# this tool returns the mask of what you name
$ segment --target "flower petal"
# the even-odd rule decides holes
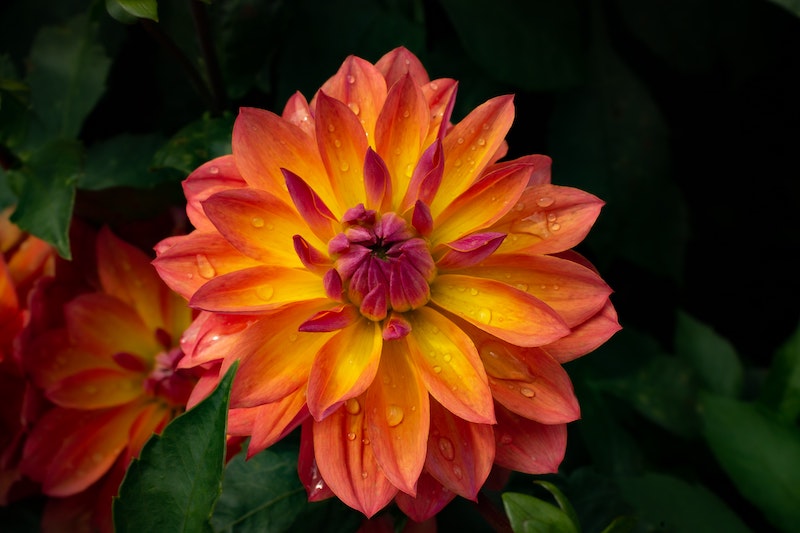
[[[379,323],[363,319],[333,335],[330,339],[319,351],[315,358],[309,375],[307,400],[310,413],[318,421],[326,417],[344,401],[359,395],[365,391],[373,381],[379,365],[383,342]]]
[[[566,451],[567,429],[565,424],[546,425],[517,415],[498,405],[496,406],[497,424],[495,428],[496,449],[495,464],[519,472],[531,474],[538,474],[557,473]]]
[[[246,189],[225,191],[212,196],[203,203],[207,215],[221,235],[238,250],[245,255],[263,263],[278,264],[285,266],[302,266],[294,250],[293,235],[306,234],[315,246],[324,246],[324,242],[314,238],[305,222],[292,207],[273,195],[263,191],[248,188]]]
[[[571,327],[581,323],[597,313],[605,304],[612,290],[595,271],[568,260],[552,256],[495,254],[480,265],[461,269],[458,274],[500,281],[535,297],[557,312],[567,325]]]
[[[363,404],[363,398],[355,398],[356,404],[337,409],[324,419],[313,423],[313,439],[315,456],[319,470],[325,482],[341,501],[370,517],[390,502],[398,490],[383,473],[375,458],[370,442],[371,436],[364,428],[364,410],[359,405]]]
[[[296,92],[288,99],[281,116],[284,119],[303,130],[306,133],[311,136],[315,136],[315,121],[306,98],[298,91]]]
[[[23,363],[37,387],[46,390],[59,381],[70,375],[75,374],[87,369],[98,368],[104,368],[115,369],[119,368],[113,357],[106,352],[96,353],[71,346],[67,331],[63,329],[45,331],[38,335],[26,345]]]
[[[316,107],[316,129],[319,151],[330,179],[331,186],[340,203],[329,205],[339,219],[345,210],[366,201],[363,183],[363,167],[368,144],[368,135],[359,119],[348,106],[338,100],[328,96],[323,91],[317,94]]]
[[[584,239],[597,218],[604,202],[592,194],[573,188],[546,184],[528,187],[518,200],[517,205],[491,228],[495,231],[500,231],[510,234],[499,250],[502,253],[511,253],[548,254],[560,252],[574,247]]]
[[[203,164],[191,173],[182,183],[183,191],[187,201],[186,210],[187,215],[194,228],[201,230],[209,230],[213,228],[202,207],[202,202],[215,193],[225,190],[245,187],[246,183],[240,174],[232,155],[226,155],[211,160]]]
[[[382,159],[372,148],[368,148],[365,158],[364,167],[364,175],[366,199],[366,208],[381,211],[387,211],[391,209],[393,192],[391,176],[385,162]]]
[[[248,459],[280,440],[301,424],[308,416],[305,400],[305,386],[279,401],[254,407],[255,411],[255,418],[253,424],[251,437],[247,449],[247,455]]]
[[[419,478],[417,485],[417,493],[416,498],[399,491],[395,497],[395,501],[400,509],[405,514],[414,521],[419,523],[432,518],[450,502],[455,498],[456,494],[445,487],[428,473],[423,471]]]
[[[487,378],[478,354],[471,339],[454,323],[429,307],[423,307],[405,314],[412,326],[411,332],[405,337],[410,354],[426,387],[432,396],[456,415],[467,420],[480,423],[494,423],[491,394],[488,387]]]
[[[392,178],[392,190],[402,194],[407,190],[410,178],[423,148],[422,143],[426,137],[430,119],[428,105],[420,88],[409,75],[406,75],[391,87],[376,124],[375,135],[376,150],[386,164]],[[407,204],[413,204],[413,200]]]
[[[445,157],[445,170],[439,194],[430,207],[435,219],[453,199],[465,191],[473,183],[488,164],[492,162],[496,152],[501,145],[513,121],[514,113],[513,96],[502,96],[491,99],[475,109],[445,135],[443,142]],[[447,190],[447,194],[440,193]]]
[[[423,146],[429,146],[437,139],[442,140],[447,131],[450,127],[450,120],[455,103],[455,98],[458,84],[455,80],[447,78],[434,80],[427,84],[422,86],[423,93],[428,103],[431,118],[427,137],[423,143]]]
[[[437,277],[431,285],[431,298],[432,302],[487,332],[511,343],[522,346],[538,346],[550,343],[568,334],[569,329],[558,314],[537,298],[502,282],[493,280],[452,274],[445,274]]]
[[[318,244],[327,243],[337,232],[338,221],[328,207],[310,186],[300,177],[288,170],[282,169],[287,188],[293,203],[304,222],[303,226],[298,225],[297,232],[306,232],[307,226],[319,240]]]
[[[604,343],[621,329],[616,311],[612,303],[608,300],[604,307],[592,317],[572,330],[570,334],[544,347],[548,354],[561,363],[573,360],[594,350]]]
[[[514,207],[525,189],[530,176],[538,163],[537,156],[527,156],[502,165],[496,165],[463,193],[452,201],[435,220],[435,229],[431,236],[432,247],[450,242],[476,231],[488,227],[499,220]]]
[[[302,177],[317,193],[327,205],[335,205],[333,192],[318,151],[314,137],[308,134],[302,129],[268,111],[252,108],[242,108],[234,124],[232,142],[232,147],[237,167],[243,177],[252,188],[264,190],[289,203],[290,201],[281,169],[286,169]]]
[[[173,290],[188,300],[204,284],[212,277],[259,265],[258,261],[241,253],[214,229],[212,233],[195,231],[188,235],[178,236],[165,239],[156,246],[157,257],[152,262],[162,280]]]
[[[400,46],[387,53],[378,60],[375,64],[375,68],[379,70],[385,78],[387,87],[391,87],[404,76],[409,75],[417,85],[423,85],[429,82],[428,73],[418,58],[405,47]]]
[[[494,232],[488,232],[486,233],[478,233],[467,236],[447,244],[448,248],[442,256],[436,263],[437,267],[440,271],[445,270],[456,270],[465,268],[479,263],[491,255],[500,245],[507,235]]]
[[[320,474],[314,454],[313,430],[314,420],[309,417],[301,424],[300,445],[297,469],[300,479],[306,490],[309,503],[310,502],[320,501],[335,496],[330,488]]]
[[[221,275],[212,279],[198,289],[189,302],[192,307],[205,310],[226,313],[251,313],[275,309],[291,303],[326,297],[323,283],[319,276],[304,269],[291,268],[278,266],[257,266]]]
[[[66,377],[55,383],[45,391],[49,400],[62,407],[81,409],[94,409],[111,407],[127,403],[142,395],[145,375],[117,369],[99,368],[92,368]]]
[[[487,478],[492,468],[495,445],[492,426],[486,424],[472,423],[455,416],[437,402],[431,402],[431,425],[425,469],[429,473],[447,489],[468,499],[476,501],[478,492]]]
[[[425,462],[430,417],[428,393],[420,379],[413,363],[409,361],[401,343],[386,342],[376,377],[365,394],[366,423],[367,431],[370,435],[375,457],[383,472],[392,484],[404,492],[412,495],[416,494],[417,480]]]

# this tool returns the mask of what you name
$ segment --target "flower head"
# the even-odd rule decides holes
[[[451,121],[457,83],[450,79],[431,80],[417,57],[398,47],[373,64],[351,55],[309,102],[299,93],[291,97],[281,116],[260,109],[242,108],[233,128],[232,154],[204,163],[184,181],[188,215],[196,230],[160,242],[154,264],[162,278],[201,312],[184,337],[182,367],[207,367],[189,403],[202,399],[234,361],[240,361],[231,396],[229,433],[250,437],[248,454],[256,454],[302,424],[301,476],[312,500],[334,494],[369,517],[393,500],[416,521],[431,516],[456,495],[474,499],[494,464],[525,472],[554,472],[564,455],[567,423],[580,417],[570,380],[560,364],[590,351],[619,330],[608,287],[593,268],[571,248],[583,240],[604,203],[589,193],[550,183],[550,159],[538,154],[500,163],[507,150],[504,138],[514,118],[513,97],[501,96],[484,103],[454,125]]]
[[[33,383],[51,405],[35,422],[24,446],[20,470],[39,484],[44,495],[51,496],[44,518],[44,526],[91,517],[92,529],[111,531],[111,503],[129,463],[153,433],[161,431],[171,419],[183,411],[197,379],[196,370],[175,368],[182,354],[178,340],[193,316],[185,301],[160,280],[145,253],[117,237],[104,226],[95,237],[87,231],[74,241],[95,243],[91,256],[60,263],[55,276],[39,283],[31,295],[32,318],[22,336],[21,359]]]

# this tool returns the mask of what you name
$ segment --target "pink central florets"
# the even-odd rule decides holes
[[[334,268],[341,281],[343,290],[350,302],[359,307],[361,314],[372,320],[378,321],[386,318],[390,310],[401,312],[418,308],[426,304],[430,298],[429,284],[435,276],[436,268],[427,243],[405,219],[393,212],[380,214],[360,204],[346,212],[342,220],[345,230],[329,241],[329,254],[335,260]]]

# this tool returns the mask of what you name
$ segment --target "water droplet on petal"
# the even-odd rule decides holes
[[[219,173],[219,168],[215,166],[213,166],[209,168],[209,173],[215,175]]]
[[[295,342],[298,338],[298,337],[297,333],[291,333],[289,336],[289,341],[291,342]]]
[[[554,213],[548,213],[547,216],[547,220],[550,222],[555,222],[557,218],[557,215]]]
[[[560,230],[560,226],[561,227],[559,223],[552,223],[550,226],[550,230],[552,231],[556,231]]]
[[[553,205],[554,201],[554,198],[545,196],[543,197],[538,198],[536,202],[539,207],[543,207],[544,208]]]
[[[361,475],[362,479],[366,479],[368,477],[368,473],[366,471],[362,471]]]
[[[347,82],[350,84],[354,84],[355,82],[355,77],[352,75],[348,74],[346,77]]]
[[[340,167],[339,167],[342,172],[345,172],[349,170],[350,166],[346,161],[342,161],[340,164]]]
[[[334,146],[338,148],[341,147],[342,144],[340,140],[339,139],[335,139],[334,142]]]
[[[463,144],[465,142],[464,139],[465,138],[460,137],[457,139],[457,143],[459,144]]]
[[[515,285],[515,288],[522,291],[527,291],[529,287],[527,286],[529,285],[522,283],[520,283]]]
[[[270,285],[261,285],[256,290],[257,296],[261,299],[265,301],[271,300],[274,294],[274,288]]]
[[[452,442],[449,438],[445,437],[440,437],[438,441],[438,447],[443,457],[448,460],[453,460],[455,456],[454,447]]]
[[[527,387],[523,387],[520,389],[520,393],[527,398],[531,398],[535,397],[535,391]]]
[[[489,324],[492,319],[492,313],[490,309],[486,308],[481,308],[478,312],[478,319],[481,323],[485,324]]]
[[[442,367],[437,365],[433,367],[433,371],[438,374],[439,373],[441,373],[442,369]]]
[[[354,398],[350,398],[345,403],[345,407],[346,411],[352,415],[357,415],[361,411],[361,407],[359,401]]]
[[[398,425],[402,422],[404,417],[404,413],[402,407],[395,405],[389,405],[386,411],[387,423],[390,427],[394,427]]]
[[[330,132],[334,132],[335,130],[336,129],[334,124],[329,124],[328,127],[328,131]]]
[[[477,140],[477,144],[480,146],[484,146],[486,143],[485,139],[484,138],[480,138]]]
[[[402,114],[402,115],[404,118],[408,118],[410,115],[410,111],[408,110],[404,110]]]
[[[475,288],[471,288],[470,290],[470,294],[474,296],[475,296],[480,292]]]
[[[450,362],[452,359],[452,357],[450,353],[445,353],[443,356],[443,360],[446,362]]]
[[[512,443],[513,439],[510,434],[503,434],[500,439],[500,443],[507,445]]]
[[[356,437],[356,434],[353,432],[348,432],[346,436],[348,441],[354,441]]]
[[[206,279],[212,279],[216,274],[216,272],[206,256],[202,254],[198,254],[196,257],[196,262],[200,276]]]
[[[261,228],[263,227],[265,223],[262,217],[252,217],[251,222],[252,226],[256,228]]]
[[[454,465],[453,468],[453,473],[458,480],[459,478],[459,480],[463,478],[463,473],[461,467]]]

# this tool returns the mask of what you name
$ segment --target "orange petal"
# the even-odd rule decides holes
[[[524,417],[546,424],[554,424],[570,422],[580,418],[580,408],[569,376],[561,365],[540,348],[523,348],[508,344],[481,333],[476,332],[474,336],[483,336],[481,340],[476,342],[489,378],[489,382],[494,398],[510,410]]]
[[[398,81],[408,74],[417,85],[423,85],[429,83],[429,77],[427,72],[418,58],[405,47],[400,46],[383,55],[375,64],[376,69],[380,71],[386,80],[386,86],[390,88]]]
[[[280,401],[255,407],[255,418],[253,422],[251,437],[247,449],[247,459],[267,448],[281,439],[301,424],[308,416],[305,397],[306,387],[302,387]]]
[[[433,517],[451,501],[455,498],[456,494],[445,487],[428,473],[423,471],[419,478],[417,485],[417,495],[414,497],[400,491],[395,497],[395,501],[400,509],[405,514],[414,521],[418,523],[423,522]]]
[[[312,137],[315,135],[315,121],[306,98],[298,91],[293,94],[287,101],[281,117],[299,128]]]
[[[272,310],[292,303],[327,297],[320,277],[306,270],[279,266],[257,266],[214,277],[198,289],[189,302],[192,307],[209,311],[228,313],[252,313]]]
[[[371,435],[364,431],[364,422],[363,398],[354,398],[346,405],[336,410],[324,419],[313,423],[313,439],[315,456],[320,473],[325,482],[341,501],[349,506],[362,512],[369,518],[390,502],[397,492],[397,488],[391,484],[376,461],[370,441]]]
[[[328,206],[336,205],[333,193],[313,136],[309,135],[302,129],[268,111],[252,108],[242,108],[234,124],[232,142],[233,153],[239,170],[244,178],[251,187],[264,190],[278,197],[287,203],[291,202],[285,184],[281,169],[285,168],[302,177],[320,196]]]
[[[567,435],[566,424],[546,425],[517,415],[498,405],[496,406],[497,422],[495,429],[496,450],[495,463],[500,466],[516,471],[531,474],[557,473],[566,451]]]
[[[318,421],[324,418],[341,403],[364,392],[374,380],[381,359],[382,343],[381,327],[379,323],[363,319],[335,333],[319,351],[313,363],[308,381],[308,394],[307,400],[310,413]]]
[[[119,369],[118,365],[108,353],[96,353],[70,346],[69,338],[66,329],[57,329],[44,332],[36,336],[25,348],[25,354],[23,362],[37,387],[47,390],[55,383],[68,376],[88,369],[99,368]]]
[[[397,198],[401,199],[408,187],[409,181],[423,149],[422,143],[426,137],[430,119],[428,106],[420,87],[407,75],[391,87],[377,122],[375,134],[376,150],[386,164],[392,178],[392,190],[397,192]]]
[[[301,234],[308,238],[315,247],[322,247],[326,244],[317,239],[294,208],[275,196],[264,191],[248,188],[246,189],[225,191],[212,196],[202,204],[207,214],[219,232],[228,242],[245,255],[264,263],[277,264],[284,266],[303,266],[294,250],[293,235]]]
[[[572,330],[570,334],[554,342],[543,347],[551,356],[561,363],[573,360],[594,350],[604,343],[621,329],[616,311],[612,303],[608,300],[602,310]]]
[[[117,369],[92,368],[69,376],[53,384],[46,392],[48,399],[62,407],[81,409],[95,409],[115,406],[127,403],[144,394],[143,383],[145,376],[141,374]]]
[[[306,333],[298,331],[299,325],[321,308],[323,303],[316,301],[289,306],[277,313],[261,317],[241,333],[233,334],[237,342],[229,345],[229,351],[221,353],[225,358],[221,371],[223,375],[235,360],[240,362],[231,392],[231,407],[251,407],[278,401],[300,388],[307,382],[314,358],[322,347],[335,333]]]
[[[494,459],[495,445],[492,425],[472,423],[455,416],[437,402],[431,402],[431,425],[425,469],[429,473],[447,489],[468,499],[476,501],[478,492],[490,473]]]
[[[508,255],[495,253],[479,266],[469,267],[459,270],[460,274],[499,281],[535,297],[543,302],[557,313],[569,327],[580,324],[594,315],[603,307],[612,291],[595,271],[568,260],[552,256],[528,255]]]
[[[322,198],[335,214],[336,218],[340,219],[345,210],[366,201],[363,171],[365,157],[368,145],[368,139],[362,124],[350,108],[340,101],[320,92],[317,97],[316,114],[316,130],[320,153],[331,182],[331,186],[339,202],[331,203]]]
[[[514,208],[494,226],[491,230],[507,233],[508,237],[498,251],[505,253],[551,254],[567,250],[577,245],[585,238],[598,216],[604,202],[592,194],[573,188],[546,184],[530,187],[525,190]]]
[[[87,293],[78,296],[64,306],[64,314],[71,343],[83,350],[111,360],[115,353],[126,352],[148,358],[153,357],[164,348],[157,341],[154,330],[147,326],[133,308],[125,304],[118,299],[103,293]]]
[[[375,126],[377,118],[386,98],[387,92],[387,86],[382,74],[377,68],[368,62],[355,56],[348,56],[336,74],[324,83],[311,102],[311,107],[318,110],[319,93],[323,93],[346,104],[354,114],[358,116],[369,139],[374,139]]]
[[[410,354],[428,391],[451,412],[466,420],[482,423],[494,423],[491,394],[487,382],[487,378],[478,354],[472,341],[456,324],[429,307],[423,307],[405,314],[412,326],[411,333],[405,337]]]
[[[447,78],[442,78],[430,82],[422,86],[422,90],[428,104],[430,111],[430,122],[427,137],[423,143],[423,147],[428,147],[437,139],[443,139],[447,129],[450,128],[450,119],[454,107],[457,88],[457,84],[456,80]]]
[[[417,480],[425,461],[430,416],[428,394],[413,363],[408,360],[403,344],[396,342],[386,342],[377,375],[365,394],[366,424],[375,456],[383,472],[394,486],[411,495],[416,494]]]
[[[188,235],[172,237],[162,240],[156,247],[157,258],[152,262],[162,280],[173,290],[188,300],[202,285],[215,276],[221,275],[255,266],[261,264],[257,260],[242,254],[214,229],[212,232],[195,231]]]
[[[103,291],[112,296],[133,307],[145,323],[148,329],[152,331],[166,326],[165,306],[169,290],[158,276],[157,272],[152,265],[149,257],[141,250],[115,236],[105,225],[98,233],[96,244],[98,271]]]
[[[199,313],[195,320],[185,330],[180,340],[180,346],[184,355],[178,362],[177,368],[189,368],[214,361],[218,362],[227,355],[233,352],[240,338],[238,334],[256,321],[260,317],[249,315],[230,315],[210,313],[204,311]]]
[[[488,164],[492,162],[495,153],[501,145],[513,121],[514,115],[513,96],[502,96],[491,99],[473,110],[469,115],[447,132],[443,140],[443,145],[445,156],[445,171],[439,194],[430,206],[435,219],[453,199],[465,191],[477,178]]]
[[[189,219],[195,229],[210,230],[214,227],[208,219],[202,207],[202,202],[215,193],[225,190],[239,188],[247,185],[241,176],[232,155],[224,155],[203,164],[191,173],[182,183],[183,191],[187,202],[186,211]]]
[[[487,279],[451,274],[439,275],[431,285],[431,298],[432,302],[487,332],[511,343],[522,346],[537,346],[549,343],[568,334],[569,329],[557,313],[540,300],[529,294],[498,281]]]
[[[474,231],[488,227],[501,218],[513,207],[524,190],[534,166],[527,158],[522,158],[511,165],[503,166],[487,174],[447,206],[441,214],[434,222],[434,231],[431,236],[432,246],[453,241]]]

